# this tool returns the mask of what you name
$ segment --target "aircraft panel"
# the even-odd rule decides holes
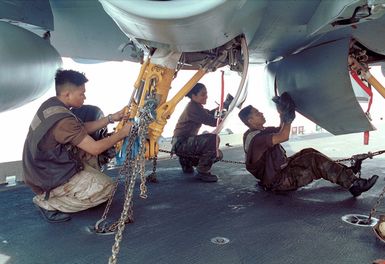
[[[201,51],[213,49],[226,43],[240,34],[246,31],[250,34],[254,33],[256,29],[261,21],[263,10],[268,1],[182,1],[124,1],[100,0],[105,10],[115,21],[127,36],[134,37],[140,42],[145,44],[150,42],[154,47],[166,47],[171,50],[187,52]]]
[[[118,61],[125,60],[137,62],[140,61],[141,51],[136,49],[128,38],[120,31],[118,27],[108,15],[104,12],[102,7],[98,1],[70,1],[50,0],[54,17],[55,31],[51,33],[51,41],[53,45],[58,50],[62,57],[83,58],[97,60],[111,60]]]
[[[53,18],[50,4],[48,0],[33,0],[35,1],[17,0],[10,1],[0,0],[0,20],[6,21],[10,21],[12,23],[28,27],[32,29],[35,28],[39,28],[47,30],[53,30]]]
[[[280,93],[287,91],[291,94],[295,101],[297,106],[297,111],[302,114],[334,135],[361,132],[374,129],[358,103],[354,93],[352,87],[348,72],[347,58],[349,49],[350,39],[344,39],[328,44],[306,50],[298,54],[288,57],[284,60],[273,63],[269,66],[270,71],[275,72],[277,83],[277,87]]]

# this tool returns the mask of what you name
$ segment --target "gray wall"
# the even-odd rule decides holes
[[[6,177],[9,176],[16,176],[16,181],[23,181],[22,174],[22,165],[21,161],[14,161],[10,162],[0,163],[0,184],[2,184],[6,183]]]

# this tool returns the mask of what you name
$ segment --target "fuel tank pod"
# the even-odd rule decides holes
[[[0,112],[13,109],[23,105],[36,99],[43,95],[49,88],[53,87],[55,73],[62,63],[61,57],[57,51],[50,45],[49,40],[46,40],[31,32],[23,28],[4,22],[0,22],[0,95]]]

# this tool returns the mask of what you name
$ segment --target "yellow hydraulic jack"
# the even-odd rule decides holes
[[[236,38],[223,45],[214,58],[202,60],[202,62],[194,67],[197,71],[193,77],[184,85],[172,99],[166,102],[172,80],[176,77],[178,63],[183,54],[176,52],[168,52],[167,50],[157,49],[150,55],[142,65],[139,75],[134,85],[134,90],[125,113],[131,117],[129,118],[139,117],[138,111],[143,108],[148,99],[156,100],[156,120],[149,124],[147,136],[145,158],[150,159],[155,158],[158,153],[159,147],[157,142],[163,131],[164,127],[171,115],[174,111],[176,106],[180,101],[207,72],[215,70],[225,65],[229,65],[236,66],[235,62],[234,51],[240,47],[240,42],[245,44],[244,54],[247,54],[247,48],[245,39],[242,35],[240,38]],[[125,120],[116,126],[116,132],[123,127]],[[119,142],[116,146],[117,151],[120,151],[123,142]]]
[[[157,104],[156,109],[156,120],[149,125],[148,129],[146,145],[146,151],[145,158],[150,159],[155,158],[158,153],[159,147],[157,142],[163,131],[165,125],[179,102],[207,72],[214,71],[219,67],[223,67],[223,62],[232,54],[231,50],[238,41],[235,39],[224,45],[224,47],[217,55],[214,59],[203,62],[195,74],[179,91],[172,99],[166,102],[172,80],[176,77],[178,61],[181,55],[180,53],[169,53],[163,50],[156,50],[153,57],[149,56],[142,66],[138,77],[134,85],[134,90],[127,108],[126,112],[132,118],[139,116],[138,110],[143,107],[147,99],[151,98],[155,100]],[[123,126],[125,121],[122,121],[116,128],[116,132]],[[123,143],[119,142],[115,147],[119,152]],[[158,61],[162,63],[152,63],[151,61]]]
[[[368,83],[374,87],[383,98],[385,98],[385,89],[381,83],[370,73],[368,66],[367,66],[362,63],[361,63],[351,56],[348,57],[348,62],[350,66],[353,70],[355,70],[360,73],[361,77],[363,77]]]
[[[158,153],[159,148],[158,144],[158,140],[162,133],[165,125],[179,102],[206,73],[207,69],[199,69],[196,73],[184,86],[170,101],[166,102],[171,83],[175,75],[176,69],[167,68],[167,67],[151,63],[149,58],[143,63],[138,77],[134,85],[135,89],[130,100],[129,106],[126,109],[126,114],[129,114],[130,118],[134,118],[138,114],[138,110],[144,105],[145,101],[150,95],[155,97],[158,103],[156,111],[156,120],[149,125],[148,136],[146,144],[146,159],[154,158]],[[125,121],[121,121],[116,128],[116,132],[123,126]],[[119,142],[116,146],[117,152],[122,148],[122,142]]]
[[[156,120],[149,125],[148,138],[146,149],[146,158],[151,158],[156,157],[158,153],[159,147],[157,142],[163,131],[164,127],[174,111],[176,106],[180,101],[194,86],[206,73],[206,71],[200,68],[196,73],[184,86],[170,101],[166,102],[166,100],[170,85],[164,91],[165,95],[164,100],[160,102],[159,106],[156,111]]]

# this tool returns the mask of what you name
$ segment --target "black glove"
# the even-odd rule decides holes
[[[292,111],[290,111],[285,113],[281,115],[281,118],[282,122],[287,123],[293,123],[291,122],[295,119],[296,115],[294,110]]]
[[[228,93],[225,100],[223,104],[223,108],[227,110],[228,110],[229,107],[234,98],[231,94]]]
[[[285,92],[280,96],[274,96],[272,99],[272,100],[276,105],[278,112],[283,113],[291,111],[295,111],[295,104],[293,100],[290,95],[286,92]]]
[[[295,104],[293,100],[290,95],[286,92],[285,92],[280,96],[276,96],[272,98],[273,101],[276,105],[278,111],[281,115],[281,118],[284,123],[291,123],[295,118]]]

